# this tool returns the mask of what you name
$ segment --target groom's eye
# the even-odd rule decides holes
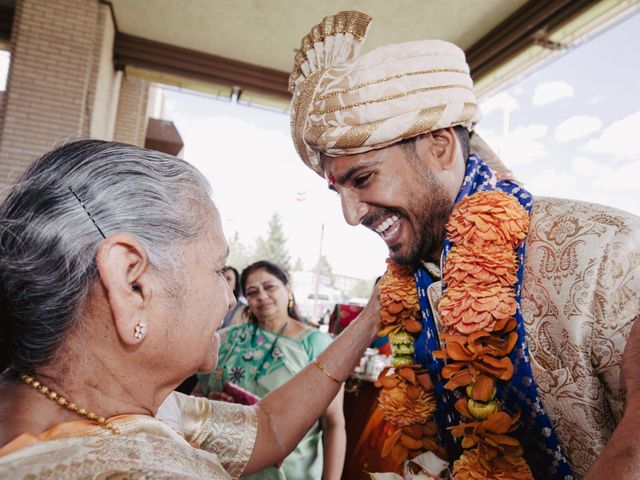
[[[365,186],[372,177],[374,173],[366,173],[355,178],[354,183],[353,181],[355,187],[359,188]]]

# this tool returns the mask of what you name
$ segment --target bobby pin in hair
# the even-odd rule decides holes
[[[101,235],[102,237],[106,239],[105,235],[83,202],[80,198],[73,190],[71,186],[68,186],[68,188],[81,205],[84,210],[97,229]]]

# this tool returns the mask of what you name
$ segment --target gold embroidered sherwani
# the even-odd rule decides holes
[[[624,386],[620,373],[620,363],[633,320],[640,315],[640,218],[626,212],[600,205],[570,200],[538,197],[534,200],[526,242],[525,263],[521,302],[531,367],[539,395],[563,447],[576,478],[582,478],[605,446],[622,416],[625,398]],[[441,297],[441,281],[430,284],[428,295],[438,330],[442,335],[444,328],[437,312],[437,304]]]
[[[521,307],[526,329],[532,370],[540,396],[577,477],[582,477],[606,444],[622,415],[625,395],[620,372],[620,361],[633,320],[640,314],[640,218],[622,211],[598,205],[561,199],[539,198],[534,201],[527,243]]]
[[[0,478],[12,479],[25,478],[52,479],[184,479],[234,479],[239,477],[248,461],[256,439],[257,421],[255,408],[187,396],[174,393],[172,397],[179,413],[173,427],[153,417],[141,415],[123,415],[110,420],[122,431],[118,436],[85,420],[61,424],[38,437],[26,433],[0,449]]]

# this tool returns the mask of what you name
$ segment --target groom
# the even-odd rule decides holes
[[[620,366],[626,341],[635,319],[640,315],[640,219],[630,214],[602,206],[569,200],[532,197],[472,129],[481,117],[464,53],[453,44],[432,39],[385,46],[360,56],[358,51],[371,19],[357,12],[343,12],[323,20],[302,41],[290,79],[292,136],[298,155],[340,195],[344,219],[351,225],[364,225],[383,239],[393,262],[415,266],[425,334],[416,342],[417,359],[439,380],[440,366],[430,353],[439,346],[428,338],[437,336],[439,318],[424,293],[431,284],[441,280],[441,269],[449,251],[446,227],[453,208],[460,200],[477,192],[499,190],[515,198],[530,215],[526,241],[518,254],[524,261],[516,286],[519,341],[512,359],[517,367],[504,401],[513,409],[523,412],[520,441],[536,478],[582,478],[600,455],[597,466],[613,478],[631,478],[640,464],[633,433],[640,422],[629,407],[640,403],[640,389],[633,384],[635,366],[628,367],[634,350],[629,347],[621,377]],[[451,399],[444,394],[438,397],[440,436],[443,444],[457,448],[446,428],[457,423]],[[625,409],[625,381],[627,413],[621,423]]]

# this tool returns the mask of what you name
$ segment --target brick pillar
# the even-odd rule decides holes
[[[149,83],[144,80],[125,77],[122,81],[120,88],[119,102],[115,128],[114,140],[139,146],[144,146],[148,116],[147,115],[147,106],[149,94]]]
[[[34,159],[54,146],[72,138],[86,137],[92,134],[104,138],[110,135],[108,124],[91,127],[96,118],[94,106],[102,111],[109,111],[109,105],[113,100],[105,97],[105,86],[117,95],[116,75],[111,64],[113,37],[112,21],[106,5],[100,4],[98,0],[17,0],[11,38],[11,64],[3,109],[3,119],[0,125],[0,197]]]

